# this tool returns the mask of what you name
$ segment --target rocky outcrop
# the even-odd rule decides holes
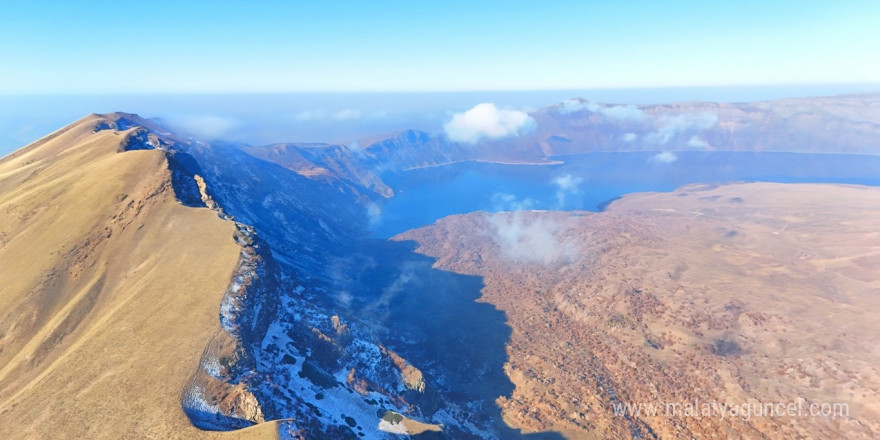
[[[220,307],[220,320],[222,329],[211,341],[205,349],[197,371],[193,375],[184,391],[182,404],[185,411],[195,425],[203,429],[218,430],[238,429],[265,421],[260,403],[251,391],[251,382],[256,371],[255,351],[260,346],[253,341],[260,341],[275,318],[277,303],[274,298],[277,281],[272,264],[252,229],[245,225],[237,224],[236,242],[241,246],[240,258]]]
[[[407,388],[421,393],[425,391],[425,382],[422,372],[417,368],[409,364],[406,360],[396,353],[380,345],[380,349],[384,355],[389,357],[397,370],[399,371],[403,382],[406,387]]]

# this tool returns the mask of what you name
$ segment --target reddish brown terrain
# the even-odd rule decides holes
[[[601,213],[553,212],[477,213],[447,217],[430,226],[406,232],[395,239],[417,241],[420,252],[437,258],[436,267],[456,272],[484,276],[483,299],[506,312],[512,331],[505,370],[516,387],[512,396],[497,399],[507,423],[531,431],[557,430],[572,438],[876,438],[880,432],[880,354],[875,341],[880,332],[880,189],[857,186],[753,183],[718,186],[688,186],[671,193],[629,194]],[[732,405],[752,405],[750,418],[727,410],[723,414],[683,415],[685,404],[714,402]],[[623,404],[660,404],[659,415],[615,414],[614,407]],[[760,415],[756,404],[798,405],[803,414]],[[848,414],[824,417],[809,415],[813,404],[845,404]],[[667,404],[680,406],[677,414],[665,414]]]

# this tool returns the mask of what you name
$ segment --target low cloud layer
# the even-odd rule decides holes
[[[695,135],[693,135],[689,140],[687,144],[689,147],[698,148],[709,148],[710,146],[706,141],[702,140],[699,136]]]
[[[657,121],[657,130],[646,136],[646,140],[653,143],[660,144],[665,144],[678,135],[690,131],[695,131],[706,130],[714,127],[718,121],[717,115],[710,113],[687,113],[671,116],[664,116]]]
[[[337,112],[332,115],[332,119],[341,121],[348,120],[352,120],[359,119],[363,117],[363,112],[358,109],[345,109]]]
[[[535,200],[530,198],[520,199],[513,194],[499,192],[492,195],[491,198],[492,211],[510,211],[531,210],[536,208],[539,203]]]
[[[242,123],[239,119],[224,116],[208,115],[191,115],[169,118],[168,122],[173,128],[196,138],[208,141],[228,138],[231,132],[242,127]]]
[[[553,179],[553,184],[557,186],[561,191],[574,192],[578,190],[579,186],[583,181],[581,177],[570,175],[572,174],[564,174],[566,175],[559,176]]]
[[[627,120],[637,120],[644,119],[646,116],[642,110],[633,105],[605,105],[587,101],[573,99],[564,101],[558,106],[558,111],[563,114],[567,114],[586,110],[594,113],[598,113],[610,119]]]
[[[348,108],[337,111],[317,110],[309,110],[303,111],[294,115],[294,119],[298,121],[310,122],[319,121],[347,121],[358,120],[366,118],[377,118],[383,116],[383,113],[367,114],[362,110],[354,108]]]
[[[485,138],[494,139],[516,136],[533,130],[537,123],[526,113],[521,111],[498,109],[493,103],[482,103],[464,112],[454,114],[452,118],[444,127],[447,137],[454,141],[468,143],[475,143]]]
[[[669,164],[674,162],[678,160],[678,156],[675,153],[666,151],[668,152],[662,152],[655,155],[651,157],[651,161],[655,163],[665,164]]]
[[[570,195],[577,195],[580,191],[580,185],[584,180],[580,177],[569,174],[564,174],[566,175],[559,176],[553,179],[552,183],[557,187],[556,195],[557,203],[557,209],[561,209],[565,208],[567,196]]]
[[[382,213],[381,207],[377,204],[371,201],[370,201],[365,204],[366,213],[370,226],[374,227],[382,223],[383,218]]]
[[[419,267],[416,263],[406,262],[400,266],[400,270],[396,278],[382,290],[381,295],[374,301],[366,305],[363,310],[364,314],[381,323],[386,323],[391,315],[391,309],[392,303],[395,297],[411,287],[412,284],[419,284],[419,280],[418,271]]]
[[[520,262],[549,264],[559,262],[569,261],[577,255],[577,249],[573,244],[558,240],[556,236],[563,230],[562,225],[549,219],[524,216],[522,212],[510,214],[493,214],[489,219],[493,239],[500,249],[502,257]]]

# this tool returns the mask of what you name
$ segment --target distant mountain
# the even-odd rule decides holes
[[[415,168],[441,165],[464,161],[485,161],[505,163],[551,163],[565,160],[565,156],[595,152],[682,151],[734,151],[816,153],[880,154],[880,94],[869,94],[742,103],[689,102],[674,104],[639,106],[620,104],[600,104],[577,98],[538,110],[530,114],[536,124],[532,132],[516,137],[481,141],[473,144],[452,141],[444,136],[409,130],[367,144],[362,149],[338,145],[287,144],[242,148],[249,154],[284,166],[306,176],[352,182],[385,197],[393,196],[393,189],[383,182],[382,175]]]
[[[374,170],[372,161],[358,154],[359,152],[342,145],[318,144],[304,144],[286,143],[259,147],[247,146],[240,147],[243,151],[258,158],[281,165],[306,177],[331,182],[349,181],[386,197],[393,195],[393,191],[382,181]],[[351,188],[356,192],[357,188]]]
[[[694,150],[721,151],[759,151],[829,153],[880,154],[880,95],[853,95],[835,97],[792,99],[752,103],[726,103],[690,102],[668,105],[635,106],[599,104],[577,99],[543,109],[533,114],[539,128],[529,139],[542,145],[547,157],[596,151],[671,151]]]

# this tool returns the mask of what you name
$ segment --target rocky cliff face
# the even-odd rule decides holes
[[[275,163],[292,170],[303,176],[322,181],[339,186],[363,198],[369,198],[369,193],[373,192],[383,197],[389,197],[393,195],[393,191],[381,180],[376,170],[376,161],[363,156],[360,151],[341,145],[313,144],[276,144],[262,147],[253,147],[243,146],[242,150],[258,158]]]
[[[239,429],[266,421],[261,404],[253,392],[253,377],[256,373],[255,346],[251,341],[260,340],[269,329],[278,312],[277,292],[279,288],[278,271],[267,246],[257,236],[252,227],[236,222],[235,241],[241,248],[239,261],[220,305],[220,321],[222,329],[206,347],[199,364],[199,368],[193,375],[184,391],[182,404],[185,411],[195,425],[202,429],[217,430]],[[226,215],[218,209],[221,215]]]

